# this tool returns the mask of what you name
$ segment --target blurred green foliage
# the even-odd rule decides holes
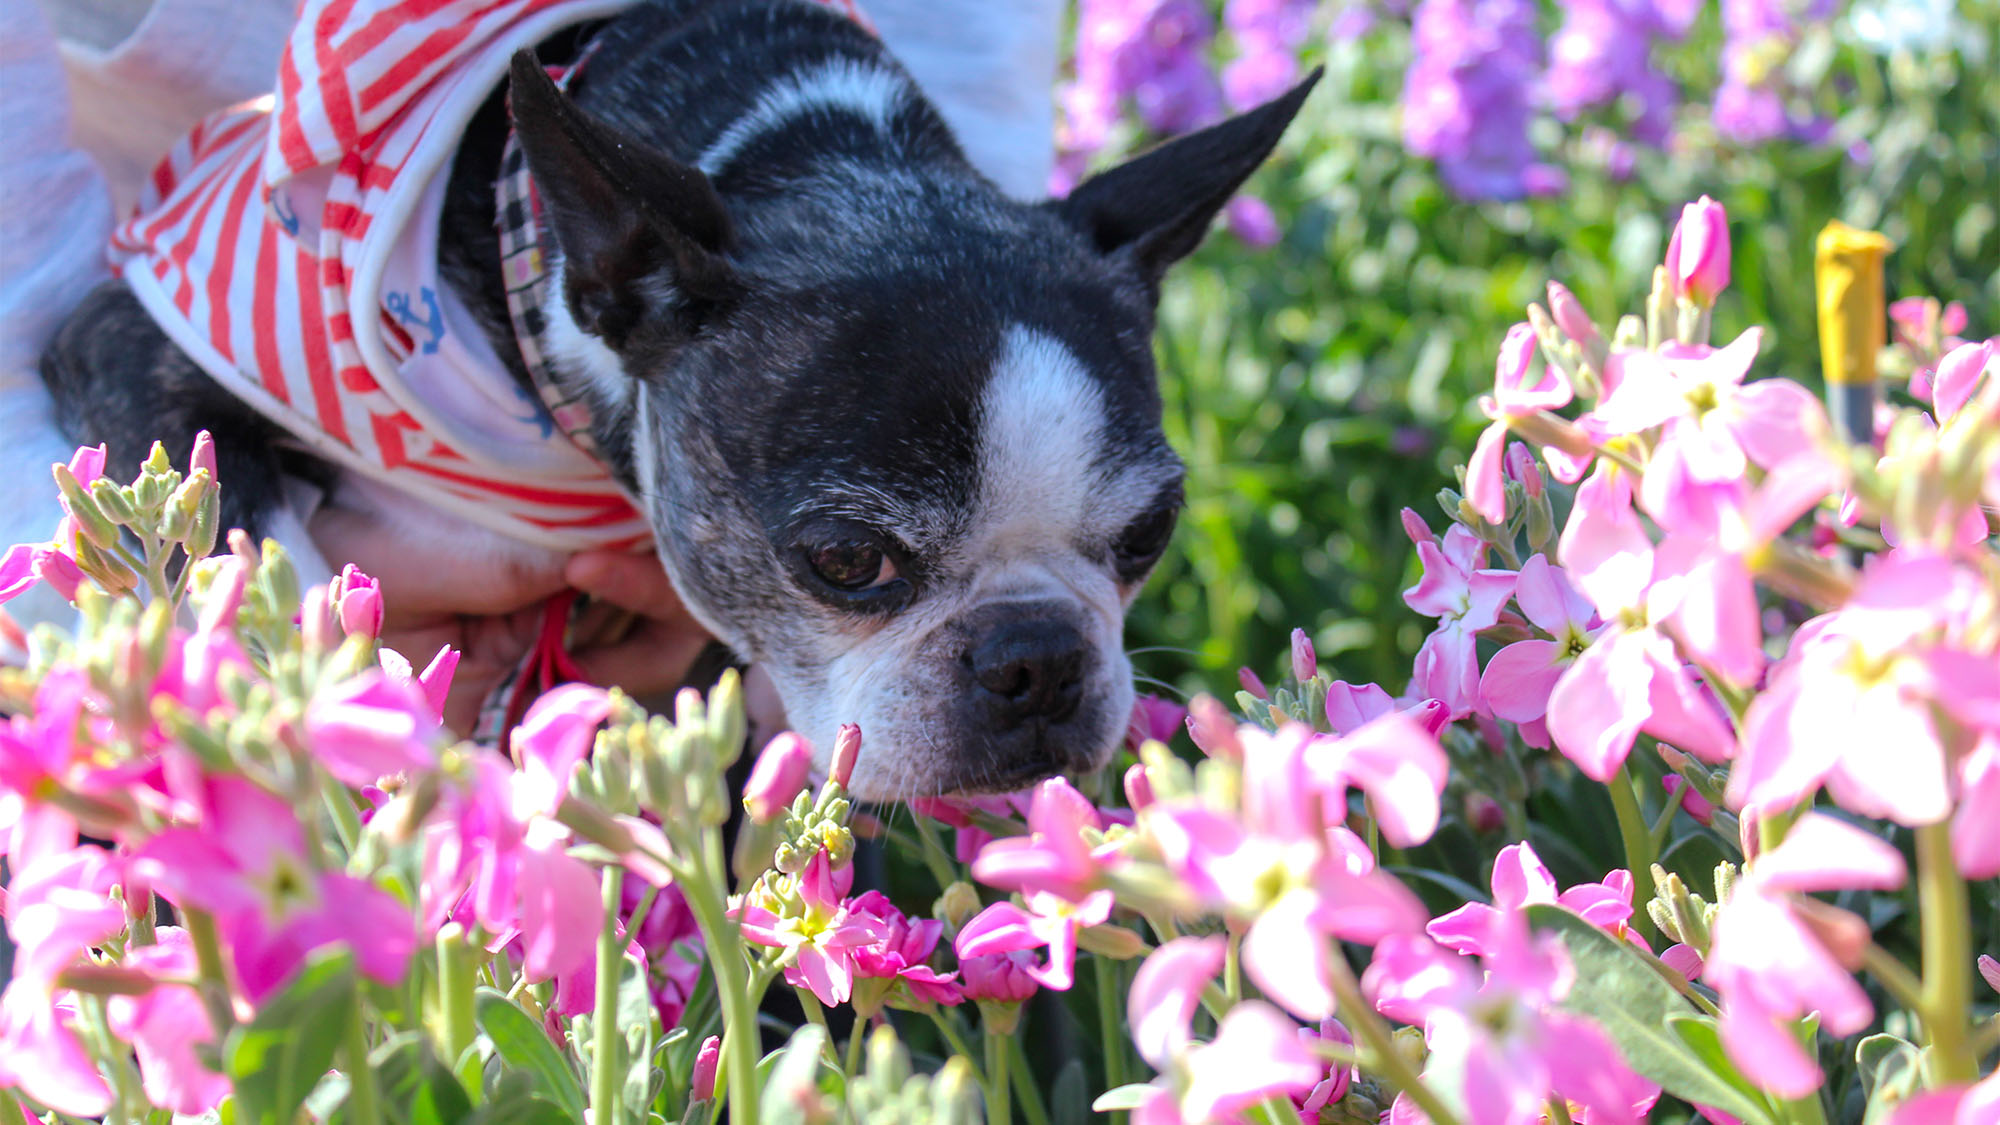
[[[1805,41],[1785,65],[1834,123],[1829,143],[1778,142],[1745,151],[1721,144],[1694,103],[1670,152],[1640,148],[1631,176],[1614,180],[1575,126],[1543,139],[1571,170],[1567,194],[1519,203],[1464,204],[1446,193],[1429,164],[1401,148],[1396,103],[1409,53],[1408,24],[1386,21],[1359,40],[1316,47],[1328,72],[1275,158],[1248,186],[1274,206],[1285,232],[1281,245],[1261,253],[1220,232],[1167,283],[1158,338],[1169,438],[1189,462],[1188,506],[1174,547],[1132,616],[1128,636],[1140,674],[1180,690],[1233,688],[1232,669],[1245,662],[1268,676],[1282,665],[1288,630],[1303,625],[1338,676],[1402,690],[1427,623],[1404,607],[1399,593],[1416,578],[1415,557],[1397,516],[1408,505],[1442,528],[1436,496],[1472,447],[1499,340],[1551,278],[1568,284],[1603,325],[1639,305],[1682,204],[1706,192],[1726,205],[1732,224],[1735,280],[1717,310],[1718,338],[1764,324],[1766,348],[1755,373],[1819,385],[1812,280],[1812,239],[1830,218],[1885,232],[1900,247],[1888,263],[1888,293],[1964,300],[1974,337],[2000,332],[2000,3],[1962,3],[1948,49],[1882,56],[1853,41],[1844,20]],[[1715,88],[1721,27],[1712,5],[1687,41],[1662,50],[1664,66],[1692,92]]]

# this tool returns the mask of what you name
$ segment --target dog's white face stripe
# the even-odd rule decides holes
[[[1097,482],[1093,463],[1102,450],[1105,415],[1101,394],[1076,357],[1054,339],[1015,324],[1004,335],[999,359],[982,401],[979,428],[979,510],[972,522],[982,558],[999,559],[1049,552],[1062,553],[1088,517]]]
[[[791,73],[765,89],[751,110],[731,124],[703,155],[698,164],[705,173],[713,176],[759,135],[805,113],[824,108],[836,108],[858,114],[884,132],[911,95],[907,78],[867,63],[840,57]]]

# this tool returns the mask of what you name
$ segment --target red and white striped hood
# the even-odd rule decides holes
[[[445,178],[466,122],[505,74],[512,53],[574,23],[614,14],[632,0],[306,0],[281,61],[276,93],[205,119],[158,167],[132,218],[113,235],[113,264],[177,345],[226,387],[288,430],[309,451],[509,537],[558,550],[639,546],[651,538],[641,514],[600,463],[561,435],[534,394],[518,386],[477,325],[437,276],[436,247]]]

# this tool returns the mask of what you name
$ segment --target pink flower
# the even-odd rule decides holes
[[[1178,937],[1163,943],[1146,958],[1134,975],[1128,998],[1129,1023],[1134,1042],[1141,1056],[1161,1071],[1167,1069],[1191,1041],[1191,1020],[1200,1003],[1201,994],[1225,964],[1225,941],[1219,937]]]
[[[1139,694],[1135,700],[1133,714],[1129,723],[1125,740],[1126,747],[1135,752],[1147,741],[1171,742],[1175,734],[1182,729],[1188,715],[1188,708],[1169,699],[1151,694]]]
[[[705,1102],[713,1099],[715,1082],[719,1064],[720,1048],[720,1036],[711,1035],[705,1039],[698,1050],[690,1082],[690,1102]]]
[[[1298,682],[1302,684],[1313,679],[1317,671],[1317,662],[1316,653],[1312,642],[1303,629],[1295,627],[1291,634],[1291,666],[1294,678]]]
[[[0,995],[0,1088],[16,1088],[41,1105],[61,1113],[88,1118],[104,1115],[112,1102],[109,1089],[90,1054],[86,1052],[76,1034],[76,1004],[72,994],[57,999],[30,982],[16,978]]]
[[[1668,641],[1647,620],[1656,564],[1654,547],[1630,504],[1630,485],[1617,467],[1602,464],[1580,490],[1559,548],[1570,580],[1594,602],[1602,618],[1614,622],[1597,635],[1558,680],[1549,698],[1547,726],[1555,747],[1594,780],[1604,781],[1616,773],[1642,730],[1710,761],[1727,760],[1734,752],[1734,736],[1717,707],[1704,696]]]
[[[143,996],[113,996],[106,999],[107,1019],[112,1034],[134,1046],[147,1099],[155,1105],[180,1114],[202,1114],[213,1108],[230,1092],[229,1079],[203,1065],[195,1048],[214,1041],[213,1029],[201,999],[191,986],[163,981]],[[153,973],[159,977],[190,979],[196,975],[196,957],[187,932],[177,927],[160,927],[155,945],[130,948],[123,961],[127,967]]]
[[[1947,628],[1944,606],[1973,604],[1975,579],[1947,559],[1899,550],[1877,558],[1848,602],[1839,610],[1808,622],[1794,636],[1790,653],[1772,672],[1768,688],[1753,702],[1746,718],[1743,761],[1732,772],[1727,793],[1729,805],[1752,812],[1788,808],[1823,783],[1842,807],[1866,816],[1887,818],[1910,826],[1939,822],[1951,813],[1945,746],[1932,720],[1932,705],[1965,706],[1942,678],[1957,666],[1933,639]],[[1965,667],[1972,683],[1991,675],[1992,653],[1975,655]],[[1974,689],[1973,699],[1990,695],[1990,689]]]
[[[1422,1075],[1433,1088],[1451,1091],[1468,1110],[1470,1125],[1532,1125],[1543,1120],[1543,1106],[1552,1093],[1585,1111],[1596,1125],[1639,1121],[1660,1091],[1629,1069],[1612,1040],[1592,1022],[1558,1008],[1574,983],[1574,972],[1556,939],[1531,933],[1522,914],[1500,913],[1491,926],[1480,972],[1468,960],[1420,936],[1399,936],[1383,942],[1362,979],[1363,990],[1384,1015],[1422,1026],[1430,1052]],[[1413,1108],[1399,1098],[1394,1120]]]
[[[963,997],[968,1000],[1006,1004],[1018,1004],[1032,997],[1040,988],[1034,975],[1035,959],[1027,950],[972,957],[960,957],[958,972]]]
[[[60,538],[45,544],[16,544],[0,560],[0,604],[8,601],[29,589],[38,581],[46,581],[65,600],[74,601],[77,589],[84,577],[72,553],[61,546]]]
[[[985,846],[972,866],[973,878],[1002,890],[1046,893],[1076,904],[1089,897],[1099,882],[1100,862],[1083,836],[1086,831],[1101,831],[1102,823],[1093,804],[1060,775],[1037,784],[1028,813],[1029,835],[996,840]]]
[[[1525,617],[1553,640],[1529,639],[1505,646],[1490,659],[1480,682],[1480,697],[1485,708],[1498,718],[1517,723],[1531,722],[1547,715],[1549,697],[1561,675],[1588,646],[1600,628],[1589,602],[1570,585],[1563,571],[1538,554],[1523,563],[1513,594]]]
[[[2000,1073],[1996,1073],[1975,1084],[1947,1087],[1916,1094],[1893,1109],[1886,1121],[1886,1125],[1983,1125],[2000,1120]]]
[[[753,820],[761,824],[774,820],[807,785],[812,763],[813,748],[802,736],[786,730],[773,738],[760,753],[744,788],[743,803]]]
[[[1241,688],[1256,698],[1263,700],[1268,700],[1269,696],[1268,690],[1256,673],[1248,667],[1244,666],[1238,668],[1238,677]]]
[[[313,950],[343,944],[355,952],[361,973],[383,984],[399,983],[415,944],[415,921],[394,897],[369,883],[341,873],[316,870],[309,860],[304,832],[287,804],[249,782],[224,776],[209,780],[201,825],[166,829],[141,845],[132,856],[132,871],[177,905],[200,908],[216,914],[243,990],[255,1004],[274,992]]]
[[[132,783],[148,766],[145,762],[119,762],[95,750],[95,738],[79,737],[93,725],[103,726],[99,716],[109,706],[90,684],[88,673],[80,667],[66,664],[50,669],[36,686],[32,716],[13,715],[0,724],[0,796],[15,795],[25,811],[45,805],[52,789],[96,795],[113,794]]]
[[[1730,281],[1731,249],[1725,208],[1704,194],[1697,202],[1686,205],[1670,239],[1665,262],[1668,276],[1675,297],[1684,297],[1698,305],[1710,305]]]
[[[610,695],[602,688],[578,682],[561,685],[536,700],[513,733],[512,748],[521,769],[515,780],[516,802],[521,810],[552,818],[561,805],[573,774],[594,745],[597,728],[610,716]]]
[[[1709,826],[1716,808],[1678,774],[1669,774],[1661,780],[1670,802],[1677,798],[1682,809],[1701,824]]]
[[[1455,524],[1446,534],[1441,545],[1417,544],[1424,571],[1424,579],[1404,593],[1404,601],[1419,612],[1439,619],[1439,625],[1418,653],[1412,692],[1443,701],[1452,719],[1470,713],[1477,698],[1479,674],[1475,644],[1477,632],[1495,624],[1514,587],[1516,575],[1510,571],[1480,569],[1486,547],[1469,530]]]
[[[332,594],[343,630],[348,634],[374,638],[379,636],[384,618],[384,606],[378,581],[349,563],[334,580]]]
[[[1025,896],[1027,910],[1010,902],[993,903],[967,922],[955,939],[955,950],[962,959],[1048,947],[1048,962],[1025,970],[1038,984],[1062,992],[1072,987],[1078,932],[1084,927],[1098,925],[1107,920],[1114,901],[1111,890],[1092,891],[1075,902],[1046,891],[1029,891]]]
[[[1352,685],[1342,681],[1333,681],[1328,687],[1325,708],[1328,725],[1336,735],[1351,733],[1368,722],[1399,710],[1434,736],[1450,722],[1448,710],[1440,699],[1425,699],[1412,706],[1403,707],[1377,684]]]
[[[125,929],[125,911],[108,896],[113,884],[129,881],[113,857],[95,846],[84,846],[46,856],[15,869],[4,897],[7,930],[16,947],[13,970],[15,984],[52,996],[57,975],[78,961],[89,950]]]
[[[1138,1123],[1171,1123],[1233,1120],[1233,1114],[1272,1095],[1297,1096],[1310,1093],[1326,1073],[1297,1026],[1271,1006],[1254,1000],[1235,1005],[1224,1016],[1212,1043],[1198,1044],[1192,1041],[1191,1022],[1201,994],[1223,965],[1223,939],[1183,937],[1171,940],[1154,951],[1136,972],[1127,1002],[1133,1037],[1142,1057],[1160,1071],[1184,1074],[1184,1082],[1155,1084],[1157,1092],[1133,1116]]]
[[[94,447],[80,447],[75,450],[68,464],[69,469],[78,482],[87,490],[92,483],[102,476],[107,460],[107,446],[101,443]]]
[[[1972,400],[1980,381],[1992,363],[1996,353],[1996,341],[1963,344],[1946,354],[1939,362],[1935,378],[1933,397],[1934,415],[1941,425],[1953,417],[1966,403]]]
[[[436,768],[441,727],[433,708],[418,688],[399,681],[380,668],[373,668],[317,694],[307,708],[305,727],[312,754],[337,779],[355,788],[373,784],[381,778]]]
[[[1823,814],[1808,813],[1793,826],[1779,846],[1759,856],[1714,918],[1712,942],[1702,975],[1723,997],[1720,1031],[1724,1046],[1747,1078],[1782,1097],[1800,1097],[1815,1091],[1821,1079],[1819,1067],[1796,1040],[1791,1022],[1817,1010],[1821,1028],[1834,1036],[1851,1035],[1869,1025],[1872,1006],[1849,970],[1857,965],[1868,935],[1864,922],[1845,914],[1853,940],[1829,949],[1825,927],[1808,925],[1793,906],[1790,895],[1850,888],[1889,890],[1901,885],[1905,872],[1901,856],[1882,840]],[[1829,907],[1819,906],[1819,912],[1843,916]]]
[[[1495,394],[1480,398],[1481,410],[1494,421],[1480,436],[1466,471],[1466,494],[1477,514],[1492,523],[1503,523],[1506,517],[1502,471],[1503,450],[1509,421],[1544,411],[1559,409],[1570,402],[1574,392],[1562,371],[1546,364],[1534,382],[1528,382],[1538,343],[1531,325],[1523,321],[1511,327],[1502,343],[1496,365]]]
[[[1349,1064],[1327,1064],[1324,1076],[1304,1098],[1294,1095],[1293,1100],[1301,1115],[1302,1122],[1316,1122],[1321,1109],[1344,1098],[1354,1078],[1357,1069]],[[1299,1034],[1305,1042],[1324,1041],[1351,1048],[1354,1042],[1352,1035],[1338,1019],[1328,1018],[1320,1021],[1317,1029],[1299,1028]]]
[[[1960,763],[1960,797],[1952,826],[1953,854],[1963,876],[1976,880],[2000,876],[2000,733],[1988,730]]]
[[[918,1001],[954,1005],[961,999],[953,974],[939,974],[926,963],[941,939],[943,923],[934,919],[910,918],[897,909],[882,892],[870,890],[847,904],[852,912],[879,920],[884,935],[875,943],[854,949],[855,973],[863,978],[880,978],[892,983],[900,981]]]
[[[1530,845],[1525,842],[1504,847],[1495,858],[1491,879],[1494,904],[1469,903],[1428,923],[1427,933],[1440,944],[1461,953],[1486,955],[1495,948],[1491,935],[1503,915],[1511,915],[1531,904],[1559,904],[1617,937],[1638,940],[1626,924],[1632,913],[1633,879],[1627,870],[1614,870],[1600,883],[1580,884],[1558,894],[1556,881]]]
[[[844,787],[849,784],[862,746],[862,735],[858,724],[842,723],[838,728],[829,767],[829,781]]]
[[[835,870],[824,851],[817,852],[800,875],[783,877],[778,887],[763,886],[731,910],[740,920],[744,938],[758,945],[788,949],[794,958],[785,971],[785,979],[796,987],[808,988],[824,1004],[846,1004],[851,997],[858,950],[878,944],[889,936],[890,928],[878,917],[855,910],[843,899],[854,878],[851,866]]]
[[[433,716],[442,719],[443,711],[461,654],[458,649],[443,645],[421,673],[414,672],[411,664],[402,654],[387,648],[380,649],[378,655],[379,664],[391,679],[400,684],[415,686],[423,694]]]

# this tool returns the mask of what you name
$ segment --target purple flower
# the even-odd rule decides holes
[[[1559,191],[1567,184],[1561,170],[1539,163],[1527,134],[1542,45],[1535,27],[1535,6],[1525,0],[1422,0],[1415,12],[1413,31],[1415,56],[1406,75],[1402,107],[1404,144],[1414,153],[1435,160],[1447,188],[1464,199],[1510,199]]]
[[[1816,0],[1802,12],[1786,0],[1722,0],[1721,13],[1725,42],[1723,50],[1723,85],[1716,90],[1712,119],[1721,136],[1739,144],[1756,144],[1786,135],[1808,140],[1821,131],[1819,120],[1809,115],[1795,116],[1788,106],[1785,63],[1800,39],[1803,23],[1824,21],[1832,15],[1832,4]]]
[[[1075,77],[1059,94],[1063,113],[1058,142],[1066,160],[1059,160],[1058,187],[1075,180],[1082,158],[1104,147],[1128,102],[1148,129],[1161,133],[1180,133],[1205,125],[1221,115],[1222,90],[1205,57],[1215,31],[1205,8],[1192,0],[1083,0],[1078,12]]]
[[[1553,110],[1565,121],[1573,120],[1585,110],[1630,96],[1638,111],[1631,130],[1638,139],[1657,146],[1665,143],[1679,96],[1675,85],[1653,65],[1650,52],[1658,39],[1680,39],[1685,33],[1698,9],[1684,0],[1663,4],[1642,0],[1565,0],[1565,21],[1549,42],[1550,63],[1545,82]]]

